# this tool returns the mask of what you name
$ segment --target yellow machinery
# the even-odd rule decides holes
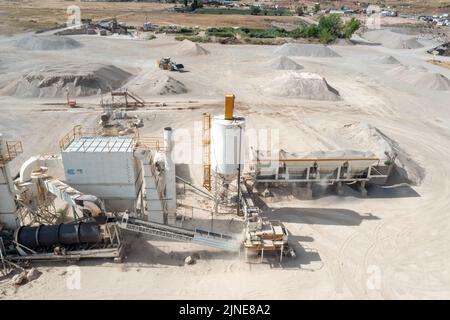
[[[184,65],[182,64],[178,64],[172,61],[170,57],[165,57],[157,61],[157,63],[160,69],[165,70],[173,71],[177,71],[182,72],[184,68]]]
[[[202,123],[203,131],[202,143],[203,151],[203,168],[204,172],[203,175],[203,187],[210,191],[211,191],[211,162],[210,155],[211,133],[211,115],[208,113],[203,113]]]

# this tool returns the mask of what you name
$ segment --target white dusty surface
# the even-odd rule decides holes
[[[202,112],[222,113],[224,93],[235,93],[237,101],[236,112],[246,117],[248,129],[277,129],[281,149],[293,152],[355,150],[383,153],[383,142],[370,138],[364,128],[377,128],[402,150],[405,161],[423,168],[421,183],[417,186],[401,185],[370,189],[368,198],[361,198],[350,189],[340,198],[333,192],[325,192],[314,200],[302,201],[283,195],[267,205],[265,215],[285,222],[298,257],[279,264],[276,257],[268,255],[265,264],[245,263],[241,258],[194,245],[142,238],[133,240],[126,264],[118,265],[105,261],[81,262],[81,289],[68,290],[66,265],[38,265],[43,273],[38,279],[15,290],[3,278],[0,282],[2,298],[57,298],[68,299],[111,298],[147,299],[184,298],[236,299],[281,298],[366,298],[385,299],[408,298],[450,298],[450,91],[418,87],[388,74],[389,70],[399,66],[377,62],[381,58],[392,55],[404,66],[425,68],[431,73],[438,73],[450,79],[450,70],[428,64],[425,50],[436,44],[428,43],[424,48],[409,50],[388,48],[380,46],[331,46],[340,57],[304,57],[281,53],[304,67],[304,71],[318,74],[340,93],[340,101],[318,101],[272,95],[263,90],[268,83],[288,71],[271,69],[266,63],[279,55],[273,46],[201,44],[210,54],[200,55],[176,55],[176,63],[184,63],[187,73],[166,73],[165,81],[178,88],[170,77],[186,86],[186,91],[162,95],[150,83],[159,72],[154,61],[164,56],[171,56],[176,45],[171,38],[142,41],[104,38],[95,36],[72,37],[83,45],[77,49],[50,51],[26,51],[15,47],[15,37],[0,38],[0,72],[3,83],[32,68],[52,62],[101,63],[115,66],[133,74],[128,83],[147,101],[167,103],[165,108],[152,107],[137,111],[146,121],[141,133],[161,136],[163,127],[170,125],[181,133],[177,136],[177,146],[185,146],[195,126],[199,126]],[[76,98],[82,108],[67,111],[64,98],[23,98],[0,96],[0,130],[7,139],[23,140],[25,153],[11,164],[15,171],[27,157],[38,153],[57,152],[59,139],[75,124],[91,125],[99,114],[99,96]],[[201,166],[184,164],[177,159],[183,175],[201,185]],[[239,221],[227,222],[234,216],[221,216],[226,221],[220,229],[229,233],[238,227]],[[196,251],[201,257],[194,266],[182,266],[184,257]],[[195,210],[198,223],[208,225],[209,213]]]

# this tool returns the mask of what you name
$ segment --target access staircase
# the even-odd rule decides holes
[[[111,91],[112,106],[115,107],[123,107],[127,108],[134,107],[144,107],[145,105],[145,101],[136,94],[127,89],[118,89],[120,90]],[[115,97],[119,97],[119,101],[115,100]]]

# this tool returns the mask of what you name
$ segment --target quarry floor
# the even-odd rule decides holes
[[[341,58],[292,57],[307,70],[320,74],[341,93],[342,101],[317,101],[261,95],[261,89],[279,72],[264,68],[266,61],[273,58],[274,47],[208,44],[201,44],[212,53],[207,56],[175,56],[171,50],[175,40],[164,36],[151,42],[90,36],[76,36],[84,47],[74,50],[45,52],[16,50],[11,44],[15,37],[1,37],[0,55],[3,67],[16,68],[17,73],[29,66],[51,63],[56,60],[91,61],[110,63],[141,77],[156,71],[154,60],[166,55],[185,65],[188,72],[169,74],[189,87],[187,93],[169,96],[139,94],[147,101],[167,104],[163,107],[152,106],[132,112],[144,118],[143,134],[162,137],[162,129],[167,126],[186,132],[185,137],[191,135],[200,125],[202,112],[222,114],[224,93],[236,94],[236,113],[246,117],[248,129],[277,129],[281,147],[290,151],[334,148],[343,144],[339,135],[324,134],[324,130],[356,122],[366,122],[378,128],[394,140],[425,169],[425,178],[418,186],[394,185],[364,199],[350,189],[340,198],[331,189],[313,200],[303,201],[287,196],[278,198],[266,204],[265,215],[284,222],[290,234],[290,241],[297,254],[295,259],[286,259],[280,264],[277,256],[266,255],[264,263],[245,262],[242,257],[190,244],[130,236],[132,245],[123,264],[97,260],[79,262],[81,280],[79,289],[69,286],[71,270],[66,264],[39,264],[38,268],[42,273],[38,279],[18,288],[11,287],[7,278],[0,281],[0,299],[89,299],[93,298],[154,299],[298,299],[354,299],[383,299],[450,298],[450,92],[417,88],[386,76],[385,71],[392,66],[376,65],[372,60],[385,55],[394,55],[403,65],[420,66],[450,77],[450,70],[427,63],[429,57],[425,51],[436,44],[429,42],[424,48],[411,50],[395,50],[377,46],[331,46]],[[101,110],[98,104],[100,97],[76,98],[81,108],[67,110],[64,99],[26,99],[0,96],[0,131],[7,139],[23,141],[24,153],[11,164],[15,173],[23,162],[34,154],[59,152],[58,141],[74,124],[94,125]],[[179,174],[201,186],[200,145],[198,141],[192,149],[192,162],[177,161]],[[237,231],[239,219],[232,215],[220,215],[216,228],[225,232]],[[200,224],[209,225],[209,213],[197,208],[193,214]],[[195,265],[183,266],[184,257],[198,252],[200,258]],[[186,195],[187,203],[193,194],[188,191]],[[370,145],[363,145],[364,150],[370,149]],[[182,145],[188,140],[175,142]]]

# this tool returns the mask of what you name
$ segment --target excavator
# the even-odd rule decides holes
[[[172,61],[170,57],[164,57],[157,61],[159,68],[163,70],[176,71],[182,72],[184,69],[184,65],[182,64],[178,64]]]

